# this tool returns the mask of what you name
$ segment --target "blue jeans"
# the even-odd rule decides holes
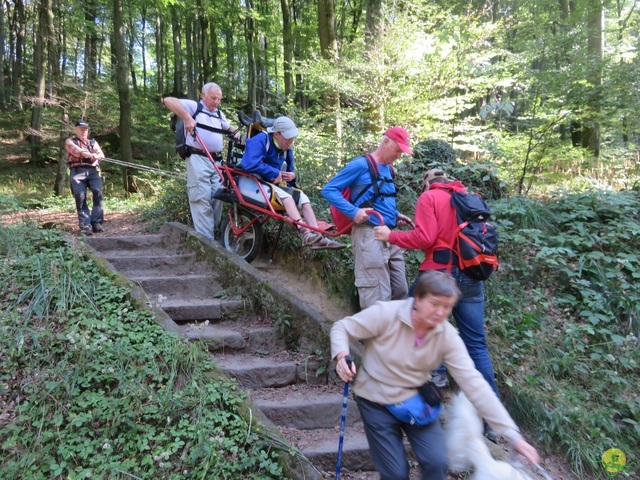
[[[486,333],[484,327],[484,281],[473,279],[462,272],[455,266],[449,274],[456,279],[462,295],[452,313],[462,339],[477,369],[489,384],[497,396],[501,398],[496,384],[492,362],[490,358],[486,341]],[[423,272],[419,272],[418,276],[410,288],[409,296],[412,296],[415,285]],[[442,364],[436,371],[443,373],[447,370]]]
[[[103,184],[102,180],[97,169],[90,167],[76,167],[71,169],[70,174],[70,187],[75,200],[76,208],[80,227],[95,225],[101,225],[103,222],[103,196],[102,192]],[[91,190],[93,198],[93,206],[90,212],[87,203],[87,188]]]
[[[445,480],[448,463],[446,444],[443,431],[438,419],[428,425],[420,426],[404,423],[397,419],[382,405],[357,397],[356,401],[363,421],[371,455],[377,470],[381,476],[381,480],[409,480],[409,466],[403,442],[403,432],[407,435],[413,451],[419,463],[423,480]]]

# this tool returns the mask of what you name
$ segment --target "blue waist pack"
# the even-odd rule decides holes
[[[401,403],[390,405],[385,405],[389,412],[397,419],[405,423],[422,426],[427,425],[438,419],[442,405],[431,406],[424,400],[420,394],[417,394]]]

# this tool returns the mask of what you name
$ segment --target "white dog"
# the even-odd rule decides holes
[[[469,480],[533,480],[522,471],[506,462],[494,460],[485,442],[483,435],[483,426],[482,421],[471,403],[461,391],[454,399],[452,403],[447,409],[447,421],[445,431],[446,442],[449,456],[449,467],[451,471],[462,472],[473,469],[474,473]]]

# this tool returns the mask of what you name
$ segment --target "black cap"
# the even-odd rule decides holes
[[[89,128],[88,122],[87,124],[84,120],[77,120],[75,124],[76,127],[80,127]]]

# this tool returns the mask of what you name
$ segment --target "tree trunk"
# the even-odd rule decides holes
[[[291,15],[289,0],[281,0],[281,6],[283,22],[283,43],[284,65],[283,80],[284,78],[284,92],[287,100],[293,97],[295,89],[294,85],[293,66],[293,54],[295,47],[295,42],[292,28]]]
[[[5,90],[4,74],[5,56],[5,11],[4,7],[0,9],[0,112],[6,111]]]
[[[193,22],[189,20],[185,22],[186,24],[185,34],[186,40],[186,50],[185,54],[187,95],[188,98],[196,98],[196,88],[195,84],[196,80],[195,75],[194,60],[196,56],[194,51],[196,43],[194,40],[194,35]]]
[[[147,78],[146,55],[146,35],[145,37],[147,19],[146,21],[147,8],[145,4],[141,8],[141,40],[142,66],[143,88],[143,92],[146,96],[147,90]]]
[[[247,68],[248,72],[247,95],[247,103],[250,105],[251,111],[255,110],[257,105],[256,85],[257,79],[257,68],[255,54],[255,40],[253,3],[252,0],[246,0],[245,34],[245,38],[247,46]]]
[[[54,194],[57,196],[63,196],[68,185],[67,162],[67,152],[65,146],[66,139],[72,135],[68,128],[69,122],[69,118],[65,108],[61,108],[61,116],[59,138],[59,148],[58,163],[56,172],[56,176],[54,188]]]
[[[593,92],[587,100],[587,105],[590,112],[588,123],[583,129],[582,142],[582,146],[591,151],[596,158],[599,158],[600,142],[600,128],[599,119],[601,112],[601,107],[603,76],[604,42],[604,9],[601,0],[589,0],[588,5],[588,40],[587,47],[588,53],[589,69],[590,73],[589,78],[593,86]]]
[[[97,77],[97,53],[98,37],[96,24],[98,4],[96,0],[86,0],[83,4],[84,11],[85,25],[84,77],[85,85],[90,85]]]
[[[365,46],[366,54],[372,52],[375,47],[381,31],[382,25],[382,16],[381,12],[382,4],[382,0],[366,0],[366,17],[365,24],[366,22],[365,37]]]
[[[336,21],[334,5],[334,0],[318,0],[318,11],[319,33],[320,44],[322,57],[329,62],[336,62],[338,57],[336,31]],[[335,133],[338,138],[342,138],[342,127],[340,113],[340,101],[339,94],[335,92],[325,92],[324,97],[327,112],[334,117],[335,127]]]
[[[197,4],[198,6],[198,15],[200,30],[200,56],[202,63],[202,69],[201,73],[203,78],[203,84],[213,80],[214,80],[213,76],[216,70],[212,70],[213,65],[211,64],[210,57],[211,52],[210,45],[210,25],[208,17],[205,12],[205,8],[202,0],[198,0]]]
[[[156,89],[158,94],[162,96],[164,92],[164,62],[163,64],[164,56],[163,33],[163,23],[159,12],[158,11],[155,21],[155,31],[156,57],[157,79]]]
[[[52,0],[40,0],[38,11],[38,34],[36,38],[34,56],[34,69],[36,73],[35,92],[35,97],[33,101],[31,124],[30,142],[31,148],[31,162],[35,165],[40,166],[44,166],[45,162],[42,153],[42,137],[40,129],[44,107],[47,65],[47,53],[48,39],[52,37],[53,23]]]
[[[133,55],[135,47],[136,33],[135,24],[133,18],[132,10],[130,4],[128,4],[128,22],[129,27],[128,30],[129,36],[128,34],[129,45],[128,54],[130,73],[131,82],[134,93],[138,91],[134,59]]]
[[[26,18],[23,0],[15,0],[14,14],[15,18],[14,22],[16,26],[15,31],[16,38],[15,41],[15,54],[12,58],[12,80],[14,99],[17,110],[23,111],[23,81],[24,57],[24,43],[26,35]]]
[[[130,94],[127,74],[128,70],[127,59],[127,54],[125,46],[124,21],[121,0],[114,0],[113,5],[114,13],[113,18],[116,65],[116,75],[120,109],[119,134],[120,138],[119,145],[121,161],[132,162],[132,153],[130,132],[131,130],[131,111]],[[125,191],[130,192],[136,191],[135,184],[130,176],[127,168],[123,166],[123,179]]]
[[[171,15],[174,58],[174,77],[173,96],[178,97],[182,97],[184,92],[183,77],[184,79],[183,70],[183,65],[181,41],[181,25],[178,16],[177,7],[170,7]]]
[[[225,38],[225,49],[227,62],[227,84],[224,90],[228,92],[227,94],[231,100],[238,97],[238,88],[237,83],[235,80],[235,60],[234,41],[233,29],[229,25],[229,29],[226,33]]]

